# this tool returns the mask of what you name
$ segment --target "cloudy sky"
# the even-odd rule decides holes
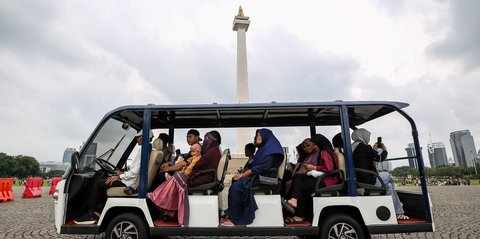
[[[104,114],[121,105],[136,104],[231,103],[235,101],[236,33],[232,31],[232,22],[240,4],[251,21],[247,34],[248,65],[251,102],[263,102],[355,100],[391,100],[411,103],[406,111],[416,120],[422,145],[431,140],[446,143],[448,157],[453,157],[449,142],[449,132],[469,128],[479,149],[480,143],[480,112],[477,108],[480,98],[477,87],[480,82],[480,15],[476,13],[480,7],[480,1],[419,0],[415,1],[300,1],[243,1],[229,0],[207,1],[154,1],[0,1],[0,144],[0,151],[12,155],[30,155],[41,161],[60,161],[66,147],[78,147],[87,138]],[[404,152],[405,145],[394,145],[398,152]]]

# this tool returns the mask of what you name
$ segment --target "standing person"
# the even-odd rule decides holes
[[[105,179],[97,179],[94,183],[93,187],[87,200],[87,213],[73,221],[77,224],[93,224],[98,220],[96,219],[101,214],[95,211],[103,199],[107,198],[106,197],[106,190],[112,187],[128,187],[137,188],[137,178],[140,172],[141,152],[142,147],[139,147],[136,157],[132,160],[132,164],[129,170],[122,172],[118,169],[115,170],[115,175],[109,177]],[[142,139],[142,130],[140,130],[135,137],[137,141],[137,145],[141,146],[143,144]],[[149,140],[151,141],[154,136],[152,131],[150,131]]]
[[[330,173],[337,169],[338,162],[332,146],[329,140],[324,136],[320,134],[316,134],[311,140],[318,149],[317,153],[312,153],[313,157],[307,157],[301,166],[305,171],[305,173],[300,173],[294,174],[292,181],[292,197],[288,202],[295,210],[295,216],[286,219],[285,223],[302,223],[306,219],[311,222],[313,216],[312,211],[313,211],[310,194],[314,191],[318,176],[325,173]],[[339,182],[339,177],[336,173],[335,175],[324,177],[321,183],[322,188],[334,185]]]
[[[388,153],[384,143],[375,143],[373,147],[368,144],[370,140],[371,133],[367,130],[363,128],[360,128],[352,132],[352,139],[354,142],[352,145],[353,158],[355,167],[372,171],[377,172],[374,162],[380,162],[386,159]],[[393,203],[398,220],[409,220],[408,216],[404,215],[403,205],[400,200],[394,186],[394,180],[388,172],[380,172],[379,176],[385,184],[387,188],[387,194],[392,196]],[[381,182],[373,175],[360,172],[357,172],[357,181],[370,184],[377,186],[381,186]]]
[[[277,171],[267,171],[272,168],[278,168],[284,159],[284,153],[281,144],[269,129],[262,128],[257,130],[255,136],[255,145],[259,148],[253,158],[252,167],[244,172],[235,176],[233,179],[237,181],[231,185],[228,197],[228,203],[229,207],[228,212],[229,220],[222,222],[222,226],[246,225],[251,224],[255,217],[255,212],[258,208],[251,188],[260,182],[253,182],[252,177],[254,175],[260,175],[275,178],[277,177]]]

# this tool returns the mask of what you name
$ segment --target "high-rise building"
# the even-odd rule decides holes
[[[71,160],[71,157],[76,150],[75,148],[66,148],[63,155],[62,163],[65,164],[70,164]]]
[[[415,147],[413,143],[409,143],[407,148],[405,148],[408,157],[414,157],[416,156]],[[418,166],[416,158],[408,158],[409,166],[413,168],[418,169]]]
[[[463,130],[450,133],[450,143],[451,145],[455,163],[456,166],[474,167],[474,161],[477,154],[473,138],[469,130]]]
[[[443,165],[448,165],[448,163],[445,146],[442,142],[437,142],[433,143],[430,143],[427,145],[428,151],[429,160],[432,168],[437,167]]]

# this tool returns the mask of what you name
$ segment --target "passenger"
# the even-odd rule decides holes
[[[111,176],[107,178],[97,179],[94,183],[92,190],[91,190],[86,202],[87,208],[87,212],[83,215],[75,220],[73,221],[77,224],[94,224],[99,216],[98,208],[102,205],[102,201],[105,201],[106,197],[106,192],[108,188],[115,187],[137,187],[137,178],[140,172],[141,152],[142,147],[139,147],[136,157],[132,161],[132,163],[129,170],[122,172],[116,168],[115,175]],[[142,130],[140,130],[135,137],[138,145],[142,145]],[[152,131],[150,131],[149,140],[150,138],[150,142],[154,136]]]
[[[220,133],[216,130],[212,130],[212,131],[209,132],[212,133],[214,137],[218,139],[218,141],[217,141],[219,145],[219,148],[218,146],[220,154],[224,153],[223,152],[221,148],[221,137]]]
[[[317,165],[317,161],[319,156],[319,148],[312,142],[310,138],[306,138],[300,145],[301,147],[302,157],[292,170],[292,175],[289,180],[285,183],[285,190],[284,194],[282,194],[284,198],[291,198],[292,196],[292,180],[296,173],[297,174],[306,174],[307,170],[305,169],[305,165],[311,164],[312,165]],[[287,180],[285,177],[283,181]]]
[[[306,153],[303,148],[303,140],[302,143],[301,143],[296,146],[297,156],[297,163],[295,164],[291,162],[287,162],[286,169],[284,173],[283,178],[281,182],[281,190],[280,194],[285,198],[291,198],[291,189],[290,191],[291,185],[291,180],[293,176],[293,174],[296,168],[296,165],[300,164],[305,160],[308,155]]]
[[[220,147],[221,141],[221,137],[218,131],[210,131],[209,133],[205,134],[203,143],[202,152],[202,160],[199,161],[192,170],[188,182],[189,187],[193,187],[204,184],[213,182],[215,179],[215,175],[210,173],[206,174],[200,172],[211,169],[217,169],[221,156]]]
[[[369,145],[370,137],[371,133],[367,129],[360,128],[352,132],[352,139],[354,142],[352,145],[353,158],[355,167],[372,171],[377,172],[374,161],[380,162],[386,159],[388,153],[384,143],[375,143],[373,147]],[[392,196],[393,203],[398,220],[409,220],[408,216],[404,215],[403,205],[400,200],[394,186],[394,180],[388,172],[380,172],[379,175],[382,180],[386,185],[387,189],[387,194]],[[372,184],[376,186],[381,186],[381,183],[374,175],[358,172],[356,176],[358,181],[364,183]],[[377,151],[380,147],[381,150]]]
[[[337,134],[332,138],[332,143],[334,148],[334,152],[336,155],[339,162],[338,168],[344,170],[345,170],[345,166],[344,164],[345,160],[344,159],[344,155],[343,142],[341,132]],[[340,176],[342,181],[345,181],[345,173],[347,172],[344,172],[340,174]],[[343,159],[341,162],[340,159]]]
[[[337,133],[332,139],[332,143],[334,148],[335,153],[337,151],[342,154],[344,154],[343,143],[343,142],[342,138],[341,133]]]
[[[190,150],[192,157],[184,161],[186,166],[181,171],[170,178],[151,193],[146,194],[148,198],[150,198],[155,205],[166,212],[165,217],[155,223],[160,223],[166,220],[168,221],[175,220],[175,215],[177,215],[176,221],[181,225],[188,226],[188,187],[193,187],[208,183],[213,182],[215,175],[208,173],[202,173],[203,171],[217,168],[221,156],[219,152],[218,135],[210,132],[205,135],[205,140],[202,148],[197,142],[192,146]]]
[[[329,140],[324,136],[320,134],[316,134],[312,139],[312,141],[318,149],[318,153],[313,153],[313,156],[306,159],[302,165],[306,173],[304,174],[294,174],[292,181],[292,198],[288,202],[295,210],[295,216],[286,219],[285,223],[304,223],[304,217],[307,221],[311,221],[313,216],[312,211],[311,199],[310,194],[314,191],[317,180],[319,176],[325,173],[329,173],[337,169],[338,165],[337,158],[333,151],[333,148]],[[335,175],[324,177],[321,183],[321,187],[326,187],[334,185],[339,182],[339,177],[336,173]]]
[[[171,174],[175,173],[177,171],[181,170],[186,164],[185,159],[187,159],[191,157],[191,155],[189,151],[188,153],[179,155],[177,155],[177,159],[173,162],[166,163],[162,164],[160,168],[160,172],[168,172]],[[202,140],[199,136],[199,131],[194,129],[190,129],[187,133],[186,137],[188,145],[192,146],[193,145],[197,143],[198,143],[199,145]]]
[[[243,173],[252,168],[252,164],[254,155],[256,150],[256,146],[252,143],[249,143],[245,145],[244,152],[245,155],[248,159],[243,167],[238,169],[239,170],[235,173],[238,174]],[[230,183],[233,183],[237,181],[235,175],[232,179],[232,182]]]
[[[247,225],[252,223],[255,217],[255,212],[258,208],[251,188],[260,182],[253,182],[252,177],[254,175],[260,175],[275,178],[277,177],[277,171],[266,172],[272,168],[278,168],[284,159],[284,153],[281,145],[277,139],[269,129],[257,129],[255,136],[255,145],[259,148],[253,158],[251,169],[239,174],[233,178],[237,181],[231,185],[228,197],[228,203],[229,207],[228,212],[229,219],[222,222],[222,226]]]
[[[245,145],[244,152],[245,155],[248,159],[241,171],[240,173],[242,173],[250,169],[251,169],[254,155],[256,150],[256,146],[252,143],[249,143]]]
[[[203,140],[200,137],[199,131],[195,129],[190,129],[187,133],[187,143],[190,145],[192,145],[196,143],[197,143],[201,144],[199,143]]]

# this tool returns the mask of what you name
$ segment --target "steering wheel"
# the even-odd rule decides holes
[[[100,158],[95,158],[95,163],[96,163],[104,170],[108,173],[113,174],[115,174],[116,167],[111,163],[109,162],[104,159]]]

